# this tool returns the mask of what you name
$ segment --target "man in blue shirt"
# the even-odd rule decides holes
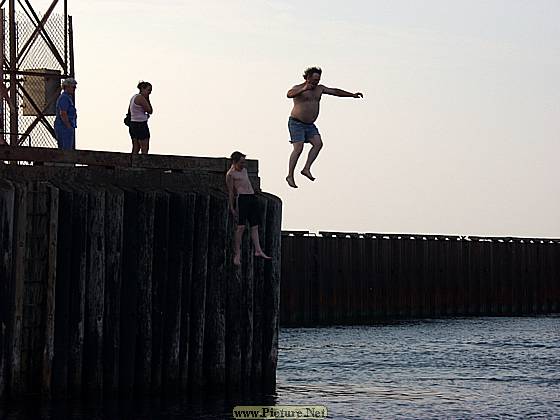
[[[70,150],[75,150],[75,130],[77,126],[77,115],[74,96],[77,83],[75,79],[70,77],[62,81],[62,88],[63,90],[56,103],[56,114],[54,126],[57,141],[59,149]]]

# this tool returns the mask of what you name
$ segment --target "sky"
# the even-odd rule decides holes
[[[558,180],[560,149],[560,8],[559,0],[280,0],[161,0],[69,0],[69,11],[74,21],[78,119],[77,148],[127,152],[132,148],[122,119],[139,79],[153,83],[150,153],[223,157],[238,149],[259,162],[262,189],[283,200],[283,229],[292,230],[551,237],[560,237],[560,184]],[[288,89],[301,81],[304,68],[317,65],[323,69],[322,84],[364,94],[364,99],[323,96],[317,124],[325,145],[313,169],[315,183],[296,176],[299,189],[292,189],[285,183],[290,146],[286,122],[293,102],[285,97]],[[38,11],[48,1],[33,1]],[[296,174],[305,164],[302,155]]]

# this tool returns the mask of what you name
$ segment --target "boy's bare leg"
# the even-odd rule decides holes
[[[293,142],[293,150],[290,156],[289,161],[289,171],[286,180],[291,187],[297,188],[294,179],[294,173],[297,162],[303,150],[304,144],[304,141],[299,142]]]
[[[261,248],[259,239],[258,226],[252,226],[251,229],[251,237],[254,245],[255,251],[254,255],[266,259],[271,259],[271,257],[267,256],[263,251]]]
[[[234,238],[234,256],[233,260],[234,264],[238,266],[241,265],[241,243],[245,227],[244,225],[239,225],[241,226],[237,226],[237,227]]]
[[[323,144],[320,135],[315,135],[310,141],[312,147],[309,152],[307,160],[305,165],[301,173],[301,174],[305,176],[314,182],[315,178],[312,175],[310,170],[313,163],[316,159],[319,153],[323,146]]]

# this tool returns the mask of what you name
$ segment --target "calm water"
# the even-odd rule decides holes
[[[461,418],[500,417],[525,418],[529,417],[560,418],[560,317],[535,318],[488,318],[418,321],[366,327],[323,328],[319,329],[286,329],[282,331],[278,376],[278,404],[322,404],[328,407],[333,418]]]
[[[427,320],[358,327],[340,327],[305,329],[285,329],[281,330],[277,394],[261,403],[320,405],[328,406],[331,418],[342,419],[405,418],[475,418],[485,417],[518,418],[560,418],[560,316],[532,318],[494,318]],[[210,419],[230,418],[232,405],[252,403],[248,401],[165,402],[152,400],[125,404],[106,404],[102,407],[71,404],[55,406],[36,403],[0,408],[0,418],[91,419],[129,418],[140,419],[160,418],[171,419],[199,418]]]

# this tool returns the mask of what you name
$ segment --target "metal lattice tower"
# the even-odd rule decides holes
[[[60,79],[74,76],[74,59],[72,17],[68,15],[67,0],[53,0],[47,10],[42,14],[35,11],[29,0],[0,0],[1,17],[0,40],[2,58],[0,94],[0,143],[21,146],[56,147],[54,128],[55,104],[60,91]]]

